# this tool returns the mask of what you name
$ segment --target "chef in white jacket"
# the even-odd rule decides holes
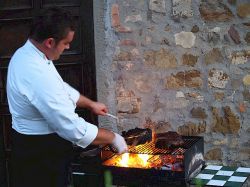
[[[104,104],[90,100],[81,94],[65,82],[63,80],[57,71],[52,61],[58,59],[65,49],[69,49],[74,36],[74,29],[72,17],[67,11],[57,8],[50,8],[43,12],[34,19],[29,38],[25,44],[15,52],[9,64],[7,79],[7,94],[9,107],[12,117],[12,126],[13,130],[12,143],[12,147],[11,178],[13,187],[66,187],[68,184],[68,170],[72,153],[72,143],[84,148],[90,144],[99,145],[112,144],[121,154],[127,150],[127,145],[123,138],[118,134],[96,126],[86,121],[75,113],[76,107],[82,107],[87,108],[98,115],[106,115],[108,109]]]

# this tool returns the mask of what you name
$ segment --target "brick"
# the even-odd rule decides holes
[[[120,22],[119,9],[119,5],[117,4],[113,4],[112,7],[111,13],[112,21],[112,25],[113,27],[117,27],[120,26]]]
[[[132,31],[130,27],[120,26],[118,26],[116,30],[116,32],[123,33],[132,33]]]
[[[247,107],[245,103],[240,103],[239,106],[239,111],[242,113],[246,112],[246,107]]]
[[[136,42],[134,40],[130,39],[123,39],[125,40],[121,40],[119,43],[120,46],[136,46]]]

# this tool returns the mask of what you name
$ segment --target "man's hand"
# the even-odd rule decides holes
[[[128,151],[128,148],[126,143],[123,137],[116,133],[115,134],[114,132],[115,136],[113,140],[112,145],[115,146],[113,147],[117,149],[119,154],[121,154]]]
[[[102,103],[97,102],[93,101],[90,99],[82,95],[81,94],[76,104],[78,107],[87,108],[97,115],[106,115],[106,114],[108,111],[107,106]]]
[[[90,107],[91,111],[97,115],[107,115],[105,114],[109,111],[108,110],[105,104],[97,102],[93,102]]]

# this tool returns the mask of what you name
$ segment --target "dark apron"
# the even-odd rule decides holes
[[[56,134],[42,135],[25,135],[18,133],[13,129],[12,138],[12,146],[11,169],[11,181],[12,187],[65,187],[69,185],[70,177],[69,173],[70,165],[72,159],[73,151],[72,143],[60,137]]]

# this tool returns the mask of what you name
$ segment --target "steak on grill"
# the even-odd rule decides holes
[[[126,132],[124,131],[122,132],[122,136],[123,136],[127,144],[130,145],[136,146],[142,144],[149,142],[153,141],[152,140],[152,130],[147,128],[146,129],[136,128],[135,129],[131,129]]]
[[[181,134],[180,136],[177,132],[171,131],[169,131],[165,133],[160,133],[156,134],[155,139],[155,146],[156,148],[165,149],[175,147],[179,147],[183,145],[184,143],[184,139],[183,141]]]

